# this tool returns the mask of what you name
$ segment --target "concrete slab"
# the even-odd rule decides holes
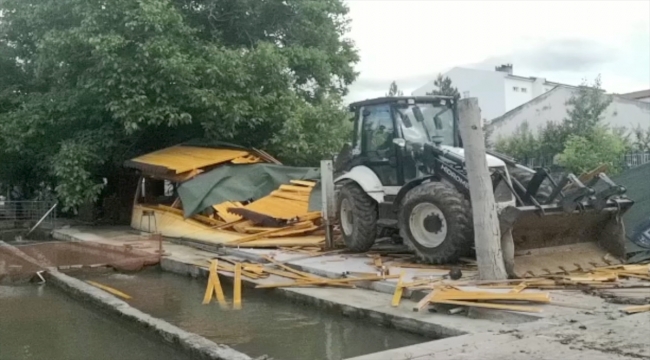
[[[515,330],[467,335],[395,349],[353,358],[348,360],[395,360],[418,359],[452,360],[471,359],[501,360],[508,359],[554,359],[597,360],[650,358],[650,313],[607,319],[585,319],[559,323],[536,322]],[[631,334],[630,329],[638,329]]]

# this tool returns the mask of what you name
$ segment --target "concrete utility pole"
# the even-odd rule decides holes
[[[461,99],[458,104],[460,134],[463,142],[473,215],[473,221],[475,237],[475,244],[479,274],[480,279],[491,280],[498,280],[507,279],[507,274],[505,269],[501,244],[501,236],[491,179],[488,170],[483,132],[481,127],[480,112],[477,98]]]

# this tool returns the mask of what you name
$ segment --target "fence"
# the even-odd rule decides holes
[[[621,160],[622,168],[627,169],[634,168],[645,164],[650,163],[650,152],[638,152],[634,153],[629,153],[624,155]],[[521,163],[531,168],[536,168],[541,167],[550,168],[554,166],[553,157],[538,157],[534,158],[530,158],[522,159]]]
[[[35,223],[41,219],[54,205],[55,201],[8,201],[0,200],[0,222],[7,223],[7,222],[16,223]],[[53,226],[56,219],[56,209],[50,213],[43,221],[42,225],[48,225]]]

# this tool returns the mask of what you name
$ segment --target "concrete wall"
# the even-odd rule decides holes
[[[505,104],[505,112],[509,111],[529,101],[533,98],[534,82],[530,81],[506,77],[504,82]],[[490,120],[495,118],[496,117],[489,118]],[[501,116],[502,114],[496,115]]]
[[[561,122],[566,116],[567,107],[565,103],[571,97],[573,89],[565,87],[558,87],[553,90],[542,95],[512,110],[500,117],[493,120],[489,126],[493,129],[491,140],[495,141],[500,137],[510,136],[515,130],[525,122],[528,122],[530,129],[535,133],[548,122]],[[613,96],[613,101],[605,112],[604,123],[612,127],[623,127],[630,129],[640,126],[644,128],[650,127],[650,103],[630,100],[617,96]]]
[[[447,76],[452,80],[452,85],[458,88],[460,94],[464,97],[464,93],[471,97],[477,97],[479,100],[479,105],[481,109],[481,118],[488,120],[501,115],[506,111],[505,104],[504,77],[508,74],[501,72],[461,68],[456,67],[442,75]],[[425,95],[436,88],[432,80],[423,86],[413,91],[412,95],[418,96]]]

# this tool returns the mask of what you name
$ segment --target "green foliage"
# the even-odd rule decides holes
[[[633,130],[634,140],[631,140],[631,146],[633,150],[644,152],[650,152],[650,126],[644,130],[640,125]]]
[[[397,85],[395,81],[394,81],[390,84],[388,93],[385,95],[389,97],[403,96],[403,91],[400,90]]]
[[[0,134],[0,160],[6,168],[0,171],[0,183],[35,188],[44,183],[55,189],[65,206],[72,207],[96,198],[106,176],[110,181],[116,167],[129,157],[199,136],[268,149],[290,163],[315,163],[317,157],[337,150],[347,137],[340,137],[345,119],[341,98],[357,75],[353,68],[359,57],[351,41],[343,37],[349,23],[347,6],[340,0],[303,1],[299,0],[107,0],[100,2],[77,0],[2,0],[0,4]]]
[[[614,175],[621,171],[621,157],[626,153],[626,146],[624,140],[619,136],[603,127],[598,127],[590,132],[588,137],[576,135],[571,135],[565,145],[565,149],[560,155],[558,159],[559,164],[567,169],[567,170],[578,174],[589,171],[603,164],[609,165],[609,173]]]
[[[497,152],[514,156],[518,159],[525,159],[537,157],[539,154],[540,144],[530,129],[528,123],[524,122],[521,126],[517,127],[512,136],[504,139],[502,138],[497,139],[495,146]]]
[[[426,94],[428,95],[439,95],[452,96],[456,99],[460,99],[460,94],[457,88],[452,86],[452,82],[449,77],[445,77],[444,78],[442,74],[438,74],[437,78],[434,81],[434,85],[438,88]]]

